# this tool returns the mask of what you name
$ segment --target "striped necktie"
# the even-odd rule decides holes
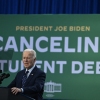
[[[23,74],[22,82],[22,86],[23,88],[27,79],[27,75],[29,71],[26,71],[24,75]]]

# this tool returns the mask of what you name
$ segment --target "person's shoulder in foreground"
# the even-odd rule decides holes
[[[36,54],[35,50],[29,49],[25,49],[23,52],[22,58],[24,67],[26,68],[18,72],[15,78],[8,86],[8,88],[11,88],[11,92],[16,95],[18,93],[22,93],[37,100],[42,100],[43,96],[42,98],[44,90],[44,85],[46,77],[46,74],[40,69],[35,65],[36,59]]]

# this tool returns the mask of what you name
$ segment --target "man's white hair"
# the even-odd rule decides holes
[[[30,51],[32,54],[34,59],[35,57],[36,59],[36,51],[32,49],[26,49],[23,51]]]

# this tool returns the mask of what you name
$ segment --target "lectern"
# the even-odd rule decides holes
[[[11,89],[10,88],[0,87],[0,100],[35,100],[25,95],[21,94],[19,94],[15,95],[11,93]]]

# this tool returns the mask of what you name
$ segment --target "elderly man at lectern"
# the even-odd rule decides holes
[[[35,64],[36,58],[36,54],[35,50],[29,49],[25,49],[23,52],[23,56],[22,58],[25,69],[17,73],[16,77],[15,78],[8,86],[8,88],[11,88],[11,92],[16,95],[17,93],[21,93],[26,95],[30,97],[35,99],[36,100],[41,100],[43,99],[42,95],[43,96],[44,89],[44,85],[46,77],[46,75],[41,69],[37,68],[37,66]]]

